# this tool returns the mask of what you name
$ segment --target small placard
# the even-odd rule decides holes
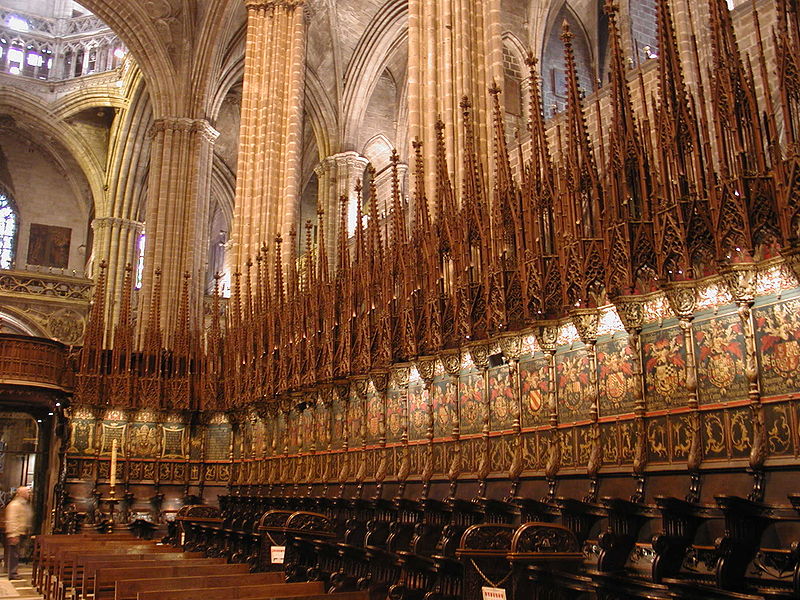
[[[502,588],[482,587],[482,600],[507,600],[506,594],[506,590]]]
[[[285,555],[285,546],[271,546],[270,549],[271,560],[271,564],[283,564]]]

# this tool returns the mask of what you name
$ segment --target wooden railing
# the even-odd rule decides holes
[[[68,357],[69,351],[67,346],[54,340],[10,334],[0,334],[0,384],[26,385],[71,391],[74,379],[73,371],[70,367]]]

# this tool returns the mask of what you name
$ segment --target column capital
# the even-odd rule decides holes
[[[305,0],[243,0],[247,10],[257,11],[260,10],[273,10],[277,8],[284,8],[288,10],[294,10],[294,9],[305,6]]]
[[[218,131],[210,125],[208,121],[204,119],[194,119],[183,117],[165,117],[154,121],[150,131],[151,135],[169,131],[174,132],[200,133],[208,142],[214,142],[219,135]]]
[[[97,217],[92,220],[91,226],[94,230],[98,230],[116,227],[122,229],[127,229],[138,232],[142,231],[144,227],[144,223],[128,219],[117,217]]]
[[[349,151],[347,152],[339,153],[329,158],[333,158],[338,166],[351,167],[361,166],[362,168],[366,168],[367,164],[369,164],[369,160],[365,157],[354,151]]]

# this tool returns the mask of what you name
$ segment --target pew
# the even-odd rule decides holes
[[[121,540],[130,540],[135,538],[130,532],[121,532],[109,534],[93,533],[83,533],[71,535],[57,534],[44,534],[33,536],[32,540],[34,543],[32,558],[32,562],[35,572],[41,553],[42,548],[50,544],[57,544],[62,542],[78,540],[88,541],[95,540],[104,540],[108,541]]]
[[[189,559],[176,564],[165,565],[156,561],[142,561],[134,567],[130,566],[111,565],[98,567],[91,572],[88,567],[84,573],[85,577],[93,575],[94,579],[91,585],[85,583],[84,590],[84,596],[90,589],[95,600],[114,599],[116,582],[120,580],[150,578],[154,579],[193,576],[200,576],[242,574],[248,573],[249,569],[246,565],[234,565],[224,564],[224,559]]]
[[[247,586],[285,583],[283,574],[278,572],[269,572],[244,575],[240,574],[208,576],[193,576],[168,579],[142,579],[117,581],[115,589],[115,600],[120,600],[124,598],[136,598],[139,593],[159,590],[163,592],[170,591],[193,590],[223,587]]]
[[[77,581],[81,581],[85,564],[93,560],[117,560],[121,562],[126,562],[142,560],[177,560],[183,558],[200,557],[195,554],[180,552],[173,548],[158,546],[143,547],[133,546],[120,549],[112,549],[105,553],[97,553],[97,549],[91,546],[87,549],[73,550],[66,550],[59,552],[56,558],[57,565],[52,586],[56,600],[63,600],[65,594],[68,589],[75,589]]]
[[[78,594],[82,594],[84,589],[88,589],[93,585],[94,571],[103,566],[139,566],[145,563],[171,561],[179,561],[189,559],[199,559],[204,557],[196,553],[186,553],[182,552],[160,553],[148,553],[136,555],[124,554],[93,554],[82,557],[76,561],[76,566],[73,570],[73,576],[69,583],[71,588]]]
[[[106,541],[102,540],[49,543],[43,547],[36,579],[34,581],[34,585],[40,593],[45,593],[51,583],[58,565],[57,564],[59,553],[69,549],[82,550],[87,549],[87,544],[91,544],[90,547],[98,551],[105,551],[115,549],[133,548],[142,547],[142,541],[134,539],[126,540]]]
[[[344,592],[331,595],[323,593],[320,582],[301,584],[291,584],[256,586],[247,586],[228,588],[216,588],[169,592],[157,591],[140,593],[136,600],[221,600],[238,599],[261,600],[279,600],[283,598],[291,598],[299,600],[370,600],[369,593],[364,591],[356,592]],[[318,587],[310,588],[298,587],[293,589],[288,586],[313,586]]]
[[[320,582],[266,584],[260,585],[251,585],[244,581],[241,583],[224,587],[216,586],[193,589],[173,589],[169,587],[140,593],[135,597],[124,597],[119,600],[134,600],[155,598],[177,600],[200,598],[207,600],[234,598],[255,598],[302,597],[320,595],[324,593],[324,588]]]
[[[32,581],[34,586],[41,592],[41,584],[47,570],[49,561],[53,552],[58,548],[71,545],[80,546],[89,543],[99,543],[134,544],[142,542],[128,533],[121,534],[110,534],[104,535],[98,534],[58,535],[43,535],[34,537],[34,546],[32,572]]]

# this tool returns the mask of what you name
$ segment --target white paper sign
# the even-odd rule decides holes
[[[283,564],[285,555],[285,546],[271,546],[270,549],[271,560],[271,564]]]
[[[506,590],[502,588],[482,587],[482,600],[507,600],[506,595]]]

